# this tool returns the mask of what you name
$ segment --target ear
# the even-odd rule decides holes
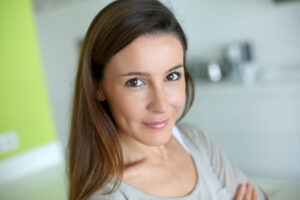
[[[94,84],[96,88],[96,97],[98,101],[105,101],[106,99],[106,98],[103,87],[102,86],[100,83],[94,81]]]
[[[102,102],[106,100],[106,99],[103,88],[102,87],[98,87],[97,92],[96,96],[97,94],[97,100]]]

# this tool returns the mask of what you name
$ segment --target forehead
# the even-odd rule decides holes
[[[163,71],[173,67],[179,64],[184,64],[184,52],[183,47],[178,37],[173,34],[157,34],[143,35],[139,37],[132,42],[127,46],[115,55],[110,60],[106,67],[106,71],[110,72],[119,73],[126,73],[130,71],[135,71],[156,72],[161,70]]]

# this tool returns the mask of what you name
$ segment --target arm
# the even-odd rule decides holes
[[[217,177],[220,181],[222,185],[226,188],[231,199],[243,199],[243,196],[256,196],[251,191],[255,190],[259,200],[264,200],[268,198],[263,191],[258,187],[251,183],[247,185],[245,184],[250,182],[247,177],[236,167],[232,163],[225,153],[215,145],[209,137],[204,133],[202,133],[204,140],[207,145],[208,154],[210,159],[210,164],[213,170]],[[251,199],[250,197],[245,199]]]
[[[213,172],[222,185],[222,187],[226,188],[228,194],[231,199],[238,197],[246,191],[248,191],[248,187],[243,188],[247,190],[241,190],[237,190],[241,187],[240,186],[249,182],[248,178],[236,167],[232,164],[230,160],[224,152],[216,146],[210,138],[201,130],[197,127],[186,124],[181,124],[177,127],[179,127],[183,133],[185,133],[186,137],[189,138],[188,141],[192,141],[191,145],[201,151],[207,160]],[[252,184],[257,194],[259,200],[263,200],[267,199],[267,197],[262,190],[253,184]],[[238,195],[236,192],[241,191]]]

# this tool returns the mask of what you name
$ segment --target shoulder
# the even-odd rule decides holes
[[[200,128],[193,124],[185,122],[180,122],[176,124],[176,128],[177,126],[178,128],[181,132],[185,134],[186,133],[190,133],[190,136],[198,137],[196,136],[203,133],[203,132]]]
[[[189,123],[183,122],[179,122],[181,123],[176,124],[176,126],[179,130],[183,138],[187,144],[187,145],[195,147],[198,149],[199,148],[207,148],[210,142],[210,140],[206,133],[200,129],[200,128],[195,125]]]
[[[193,151],[199,153],[207,160],[211,160],[218,148],[215,144],[205,132],[195,125],[189,123],[183,122],[179,122],[181,123],[176,124],[176,126],[179,130],[183,138],[186,145],[192,148]]]
[[[124,195],[121,191],[120,188],[117,188],[114,192],[110,193],[109,193],[113,187],[113,186],[112,182],[107,183],[104,187],[100,189],[87,199],[90,200],[124,200],[126,199]]]
[[[95,194],[88,198],[90,199],[87,200],[125,200],[125,197],[120,193],[122,192],[116,191],[110,194]]]

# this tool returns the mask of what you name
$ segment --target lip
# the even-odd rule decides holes
[[[168,125],[169,121],[169,119],[167,119],[165,120],[156,122],[144,123],[148,128],[156,129],[160,129],[164,128]]]

